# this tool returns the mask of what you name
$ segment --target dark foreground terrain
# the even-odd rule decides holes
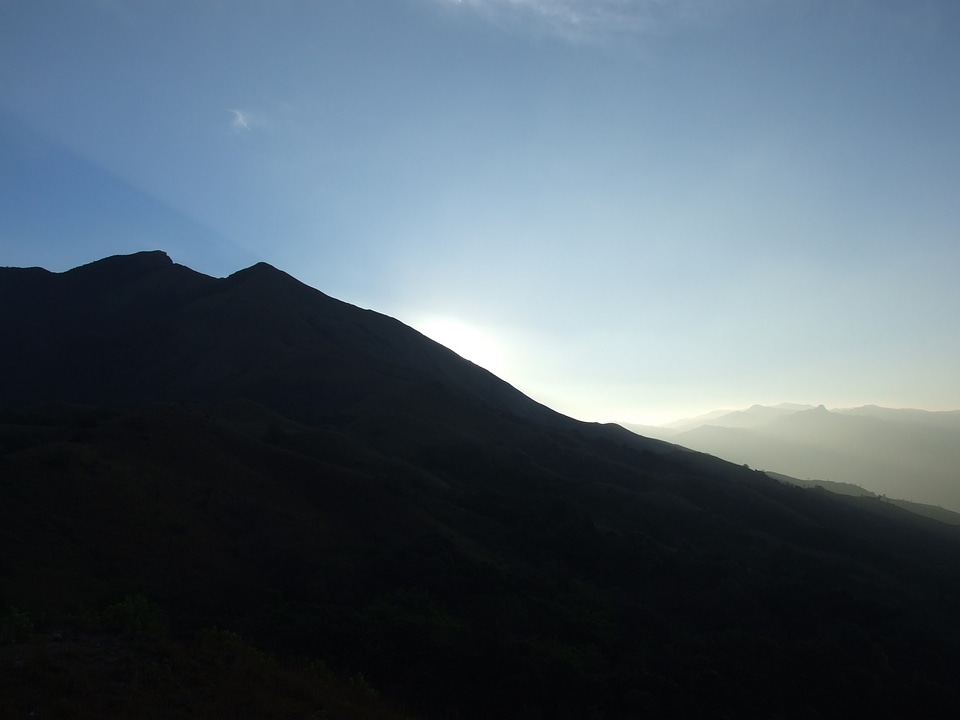
[[[628,433],[618,427],[581,423],[559,415],[395,320],[336,301],[263,264],[217,280],[174,264],[161,252],[107,259],[60,275],[37,269],[0,269],[0,717],[557,718],[727,717],[844,718],[953,717],[960,697],[960,531],[873,498],[846,497],[786,485],[753,470]]]

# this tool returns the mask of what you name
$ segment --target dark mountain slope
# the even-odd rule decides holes
[[[208,400],[242,396],[261,401],[294,417],[313,420],[371,396],[381,396],[418,382],[440,382],[510,413],[542,422],[555,422],[561,417],[396,320],[337,301],[262,263],[224,279],[209,278],[172,263],[162,252],[108,258],[58,275],[37,269],[0,269],[0,301],[17,312],[5,314],[0,324],[0,341],[8,349],[1,358],[0,373],[17,381],[2,384],[0,408],[47,400],[127,404],[155,400]]]
[[[145,252],[134,255],[111,257],[58,275],[36,268],[0,268],[0,303],[17,310],[0,317],[0,343],[7,349],[0,357],[0,377],[12,379],[0,385],[0,410],[48,400],[128,406],[151,401],[204,401],[248,398],[296,420],[315,422],[370,398],[381,399],[410,387],[437,384],[449,392],[496,409],[503,414],[554,427],[577,427],[585,434],[616,437],[618,442],[656,451],[673,451],[673,446],[625,432],[621,427],[576,422],[534,401],[500,379],[393,318],[336,300],[263,263],[218,280],[173,263],[164,252]]]
[[[196,672],[210,628],[226,629],[281,659],[273,669],[320,658],[342,677],[367,678],[390,701],[422,717],[767,717],[940,716],[960,699],[953,679],[960,664],[960,637],[952,621],[960,607],[960,541],[957,530],[880,503],[852,502],[779,483],[756,471],[557,415],[395,320],[337,302],[264,265],[215,281],[150,254],[55,275],[35,270],[0,271],[0,298],[27,310],[2,320],[4,401],[0,439],[0,636],[42,657],[49,632],[90,647],[122,632],[137,667],[167,668],[153,685],[122,682],[134,697],[166,682],[183,694],[215,692]],[[45,715],[93,716],[55,706],[65,673],[55,661],[39,661],[0,687],[0,697],[24,697]],[[102,678],[103,655],[91,651],[80,665],[88,677]],[[100,707],[99,679],[77,705]],[[297,717],[322,712],[299,701]],[[11,716],[24,708],[0,705]]]
[[[359,672],[409,707],[508,716],[519,702],[553,713],[600,707],[606,717],[638,712],[678,718],[718,705],[739,712],[802,706],[836,718],[865,707],[880,717],[898,717],[925,692],[925,709],[953,701],[951,674],[957,666],[958,548],[956,531],[879,504],[876,512],[768,480],[760,474],[695,454],[642,456],[518,422],[511,431],[490,411],[474,410],[467,435],[449,430],[432,439],[430,421],[411,429],[378,414],[335,425],[282,431],[266,442],[227,430],[200,412],[173,405],[150,405],[132,412],[94,417],[81,410],[64,424],[6,426],[0,431],[4,502],[0,506],[0,604],[28,610],[41,626],[82,639],[91,614],[143,596],[156,606],[179,636],[214,626],[235,630],[264,648],[293,657],[317,655],[348,676]],[[459,412],[441,395],[397,403],[410,418]],[[810,682],[821,688],[816,698],[805,695]]]

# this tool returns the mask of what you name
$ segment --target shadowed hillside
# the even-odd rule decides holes
[[[0,371],[19,382],[4,385],[0,403],[9,406],[42,400],[131,404],[152,400],[255,398],[295,418],[315,421],[329,412],[418,383],[437,381],[515,414],[545,422],[556,421],[556,414],[394,319],[335,300],[262,263],[220,280],[207,277],[175,264],[161,251],[111,258],[56,275],[39,269],[0,268],[0,301],[19,310],[0,320],[0,337],[8,340]]]
[[[0,320],[4,385],[0,394],[0,662],[4,663],[0,709],[5,716],[368,717],[820,717],[940,715],[960,699],[954,680],[960,661],[960,636],[952,620],[960,607],[960,537],[956,529],[871,498],[841,498],[784,484],[752,470],[610,427],[566,419],[395,320],[336,301],[263,264],[217,280],[176,265],[160,252],[104,260],[60,275],[36,269],[0,270],[0,300],[19,311]]]

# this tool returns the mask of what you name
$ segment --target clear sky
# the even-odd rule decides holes
[[[954,0],[124,0],[0,0],[0,263],[62,270],[111,254],[163,248],[178,262],[219,277],[262,259],[339,299],[393,315],[469,355],[532,396],[568,414],[590,420],[664,421],[717,408],[781,402],[957,409],[960,403],[960,3]]]

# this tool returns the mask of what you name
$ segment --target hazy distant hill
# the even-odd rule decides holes
[[[705,425],[711,425],[719,427],[754,427],[765,424],[776,418],[813,408],[813,406],[788,403],[784,403],[774,406],[754,405],[747,409],[738,411],[720,410],[708,413],[697,417],[679,420],[665,425],[660,432],[665,435],[664,430],[671,434],[676,434]]]
[[[872,406],[828,411],[823,407],[799,410],[755,406],[746,411],[725,414],[697,425],[688,424],[679,432],[672,429],[661,431],[647,427],[635,429],[648,435],[665,438],[684,446],[755,467],[780,472],[802,479],[818,479],[858,485],[877,494],[960,510],[960,412],[929,412],[906,409],[889,409]]]
[[[552,411],[396,320],[334,300],[263,264],[217,280],[174,264],[162,252],[111,258],[59,275],[36,269],[0,269],[0,473],[0,717],[166,717],[523,718],[948,716],[960,700],[955,678],[960,665],[960,530],[872,497],[844,497],[782,483],[754,470],[608,426],[577,422]]]
[[[771,471],[766,471],[767,475],[778,480],[805,488],[819,488],[836,494],[853,497],[859,497],[878,498],[916,514],[953,525],[960,525],[960,513],[954,512],[939,506],[930,505],[877,495],[857,485],[826,480],[803,480]]]

